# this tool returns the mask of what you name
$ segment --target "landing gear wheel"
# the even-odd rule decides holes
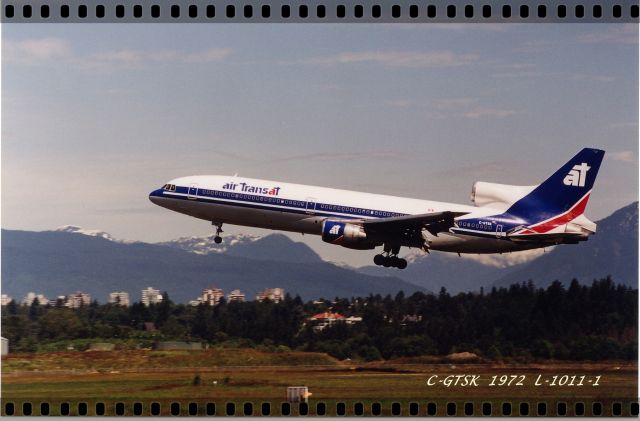
[[[406,259],[399,258],[398,255],[400,251],[400,246],[396,245],[391,245],[386,242],[383,246],[383,253],[374,256],[374,263],[379,266],[390,267],[394,267],[400,269],[404,269],[407,267],[407,263]]]
[[[214,241],[216,244],[220,244],[222,241],[222,237],[219,235],[223,232],[222,227],[223,223],[217,223],[212,221],[212,225],[215,225],[216,227],[216,237],[214,237]]]

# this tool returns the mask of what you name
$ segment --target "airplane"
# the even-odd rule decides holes
[[[504,253],[581,242],[596,232],[596,224],[585,217],[584,212],[605,151],[586,147],[541,184],[529,186],[508,185],[478,181],[473,184],[471,195],[473,206],[295,184],[234,176],[215,175],[191,176],[173,179],[150,193],[149,198],[155,205],[211,222],[216,228],[215,242],[220,244],[223,223],[319,235],[323,241],[351,249],[368,250],[381,246],[383,251],[374,257],[375,265],[405,269],[408,261],[398,257],[401,247],[419,248],[427,252],[431,250],[460,253]]]

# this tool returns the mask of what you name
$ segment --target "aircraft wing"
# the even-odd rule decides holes
[[[441,212],[383,218],[362,221],[365,231],[372,232],[379,234],[393,234],[410,230],[421,229],[426,229],[435,236],[440,232],[446,231],[450,228],[454,226],[454,218],[459,216],[466,215],[468,212],[456,212],[447,211]]]

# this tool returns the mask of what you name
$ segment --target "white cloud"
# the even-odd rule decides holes
[[[520,45],[511,50],[516,53],[533,54],[546,52],[553,48],[557,47],[558,41],[556,40],[552,41],[548,40],[540,40],[537,39],[533,40],[526,40]]]
[[[84,61],[84,65],[88,67],[99,67],[107,65],[134,67],[162,63],[203,63],[220,62],[227,58],[231,53],[231,49],[222,48],[217,49],[210,49],[196,52],[186,53],[175,50],[157,50],[153,51],[133,50],[128,49],[96,53],[90,56]]]
[[[622,122],[612,123],[610,124],[610,128],[616,129],[625,128],[636,128],[638,127],[638,123],[637,121],[635,122]]]
[[[503,72],[493,73],[491,76],[495,78],[525,78],[540,77],[544,75],[540,72],[530,71],[524,71],[520,72]]]
[[[192,53],[185,54],[185,62],[197,63],[218,62],[226,59],[232,52],[232,50],[228,48],[214,48]]]
[[[25,64],[32,65],[55,60],[65,60],[71,58],[73,54],[72,48],[66,40],[57,38],[47,37],[48,38],[31,39],[16,41],[4,39],[2,47],[2,58],[8,63]]]
[[[584,34],[578,36],[577,41],[583,43],[610,43],[633,44],[638,44],[638,25],[630,23],[628,24],[624,24],[610,25],[605,29]]]
[[[445,98],[433,99],[430,104],[436,111],[442,113],[440,115],[445,115],[450,117],[474,119],[485,117],[488,118],[502,118],[519,113],[514,110],[493,107],[482,104],[482,99],[475,97],[455,97],[453,98]]]
[[[612,152],[608,153],[607,152],[607,157],[615,161],[632,163],[636,161],[635,153],[632,151],[627,150],[627,151]]]
[[[437,29],[449,30],[454,31],[461,31],[470,30],[475,31],[498,32],[506,32],[513,28],[518,24],[492,23],[437,23],[428,25],[430,27]]]
[[[448,51],[418,52],[414,51],[365,51],[361,52],[344,52],[329,56],[312,58],[305,61],[308,63],[314,64],[335,65],[342,64],[373,63],[386,66],[422,68],[431,67],[445,67],[467,65],[477,62],[479,57],[477,54],[460,54]]]
[[[463,113],[462,115],[467,118],[475,119],[483,117],[487,117],[502,118],[510,116],[516,114],[516,111],[512,110],[499,109],[488,107],[475,107],[470,110]]]
[[[569,80],[580,81],[584,81],[607,82],[612,82],[616,80],[615,76],[605,75],[595,75],[580,73],[574,73],[569,75]]]
[[[2,58],[8,63],[27,65],[34,65],[56,63],[73,64],[85,69],[147,66],[162,63],[208,63],[224,61],[233,51],[229,48],[216,48],[192,52],[184,52],[177,50],[144,50],[126,49],[98,52],[85,55],[79,53],[73,49],[69,41],[58,38],[47,37],[47,38],[30,39],[18,41],[8,40],[3,41],[3,51]]]
[[[376,160],[399,159],[404,158],[402,154],[396,151],[390,150],[379,150],[375,151],[370,151],[353,152],[331,153],[317,153],[285,157],[272,160],[271,162],[294,161],[338,161],[369,160]]]
[[[478,98],[463,97],[461,98],[447,98],[434,100],[433,104],[437,109],[442,110],[449,110],[453,109],[466,108],[478,102]]]
[[[389,100],[385,101],[385,104],[391,107],[402,108],[406,108],[410,107],[415,104],[412,100],[406,99],[391,99],[393,100]]]

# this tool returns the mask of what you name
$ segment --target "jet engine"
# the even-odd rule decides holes
[[[360,225],[337,221],[325,220],[322,225],[322,240],[328,243],[334,244],[353,249],[364,250],[374,249],[376,245],[368,239],[363,227]]]

